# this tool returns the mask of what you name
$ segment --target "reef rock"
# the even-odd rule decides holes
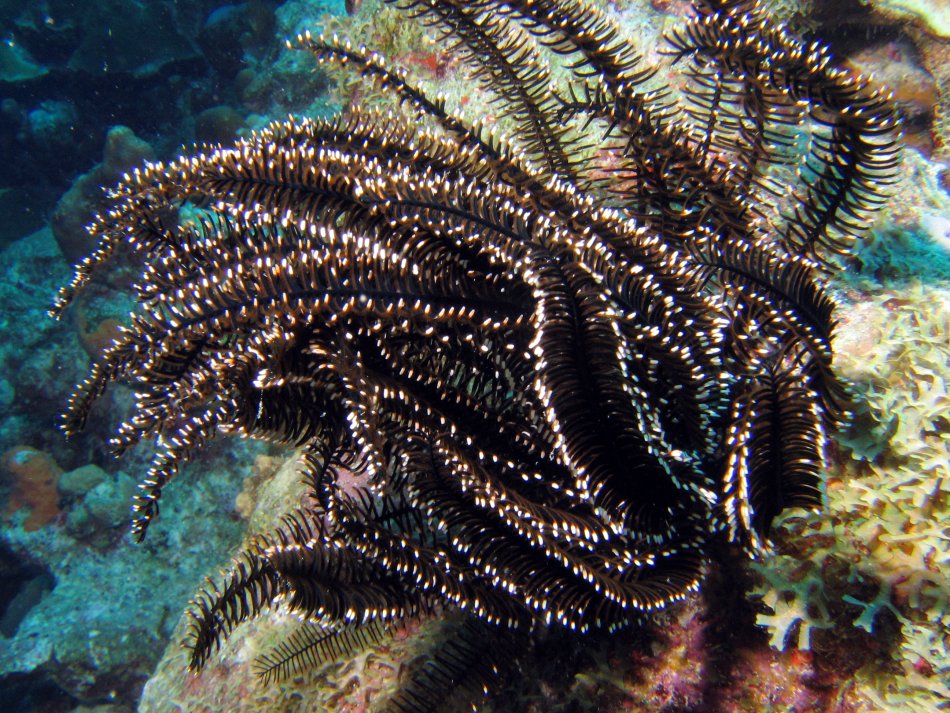
[[[51,222],[54,236],[65,258],[72,263],[76,263],[90,252],[96,243],[88,234],[85,228],[95,211],[103,203],[104,189],[116,184],[124,172],[142,164],[146,160],[154,159],[154,152],[148,143],[139,138],[128,127],[116,126],[109,130],[105,143],[103,161],[87,173],[78,178],[56,206]]]

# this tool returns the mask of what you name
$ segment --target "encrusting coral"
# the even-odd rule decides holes
[[[49,454],[27,446],[19,446],[11,449],[4,454],[1,465],[4,477],[9,483],[11,488],[6,510],[7,514],[12,514],[23,508],[27,509],[28,513],[23,525],[25,530],[34,531],[52,522],[59,514],[57,484],[62,469]]]
[[[117,453],[151,437],[161,446],[135,504],[134,534],[144,538],[164,488],[186,458],[221,431],[298,445],[309,492],[274,533],[256,537],[221,586],[211,584],[195,603],[190,638],[192,668],[201,668],[235,626],[279,601],[309,623],[259,662],[264,679],[289,675],[301,665],[385,634],[398,622],[447,611],[460,617],[456,635],[389,702],[396,711],[429,710],[477,697],[499,676],[499,654],[537,630],[612,631],[694,592],[724,541],[753,554],[767,549],[772,521],[789,507],[818,507],[827,428],[844,420],[847,399],[831,363],[834,308],[824,277],[867,229],[896,170],[896,125],[890,100],[864,77],[836,66],[828,52],[769,19],[758,1],[698,1],[694,18],[669,34],[669,51],[687,78],[685,103],[645,86],[652,77],[609,18],[581,1],[419,0],[394,3],[437,31],[509,117],[515,135],[506,141],[453,112],[374,53],[334,40],[301,36],[296,45],[323,61],[348,65],[399,100],[401,115],[354,108],[338,119],[281,121],[236,144],[136,170],[112,194],[114,206],[90,227],[100,242],[53,310],[59,315],[92,275],[124,248],[141,266],[137,311],[70,402],[66,431],[82,428],[94,400],[118,378],[135,382],[136,407],[113,441]],[[795,191],[787,192],[771,173],[799,165]],[[548,63],[552,54],[566,56],[564,83]],[[797,138],[811,138],[803,158]],[[341,486],[354,473],[359,487]]]

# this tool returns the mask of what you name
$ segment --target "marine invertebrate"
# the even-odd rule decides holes
[[[57,491],[57,482],[63,470],[49,454],[27,446],[18,446],[9,450],[2,458],[2,470],[5,477],[10,481],[11,491],[6,510],[8,515],[24,507],[29,508],[29,514],[23,523],[25,531],[34,531],[52,522],[59,514],[59,497]]]
[[[410,0],[399,5],[438,29],[512,120],[516,135],[506,141],[461,118],[375,54],[332,40],[298,37],[297,44],[323,61],[346,63],[400,99],[403,116],[357,109],[332,121],[281,121],[230,148],[218,148],[136,170],[113,193],[114,207],[90,227],[101,242],[53,310],[58,314],[97,268],[123,247],[143,266],[131,323],[69,403],[67,431],[81,429],[93,400],[118,377],[136,382],[137,406],[114,440],[117,453],[150,436],[161,446],[135,505],[134,533],[144,536],[163,489],[187,456],[221,431],[298,445],[311,492],[275,534],[259,536],[223,582],[198,598],[191,641],[193,666],[199,668],[235,625],[278,599],[324,630],[319,638],[303,635],[265,661],[265,675],[306,656],[312,645],[348,648],[364,628],[443,608],[468,611],[474,624],[393,703],[403,709],[433,709],[447,684],[478,689],[494,672],[493,641],[536,626],[562,626],[579,631],[618,628],[698,587],[712,541],[724,537],[752,551],[765,547],[772,520],[788,506],[817,507],[826,425],[842,418],[845,398],[832,368],[833,305],[821,276],[865,229],[895,166],[895,126],[889,101],[864,78],[835,66],[827,51],[770,22],[757,2],[698,2],[696,18],[670,36],[671,52],[689,79],[685,105],[648,87],[653,78],[609,19],[581,1]],[[795,192],[785,196],[772,172],[799,161],[798,138],[811,137]],[[555,86],[544,47],[568,58],[569,84]],[[363,486],[354,492],[339,485],[343,469],[361,474]],[[186,203],[196,219],[179,220]]]
[[[828,487],[831,515],[820,522],[816,516],[792,517],[783,522],[784,538],[803,559],[784,555],[753,565],[764,581],[757,589],[774,613],[758,617],[770,630],[775,646],[796,645],[813,649],[810,629],[833,629],[830,642],[846,637],[848,625],[879,635],[890,619],[900,631],[892,656],[905,671],[897,681],[868,664],[858,677],[863,697],[883,707],[912,711],[939,710],[950,697],[950,647],[946,635],[950,611],[950,593],[944,573],[950,561],[950,547],[939,523],[946,519],[950,473],[950,445],[945,435],[949,401],[946,368],[950,355],[950,296],[946,288],[903,284],[899,290],[868,296],[844,322],[839,334],[839,368],[862,394],[855,422],[842,439],[842,445],[852,451],[854,457],[832,474]],[[848,602],[847,615],[834,619],[828,609]]]

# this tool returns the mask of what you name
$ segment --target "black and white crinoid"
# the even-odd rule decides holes
[[[292,504],[280,531],[256,538],[221,584],[200,595],[192,612],[192,668],[199,669],[236,624],[279,602],[311,623],[308,630],[262,660],[264,677],[281,674],[306,657],[375,639],[394,622],[429,612],[457,611],[468,617],[467,631],[430,671],[390,701],[397,710],[436,710],[447,686],[479,688],[496,667],[488,641],[543,627],[587,631],[620,627],[697,589],[715,541],[734,542],[751,554],[766,546],[771,523],[785,507],[818,507],[826,428],[844,417],[847,402],[832,367],[833,306],[823,279],[866,229],[896,169],[896,123],[889,99],[815,43],[806,44],[751,0],[698,0],[694,17],[668,36],[669,52],[685,78],[684,92],[647,90],[656,79],[605,15],[579,0],[393,0],[412,17],[431,26],[466,63],[514,127],[508,140],[464,119],[373,52],[322,38],[300,37],[295,44],[321,61],[344,63],[399,100],[398,115],[356,108],[332,120],[293,119],[274,123],[230,148],[217,147],[134,171],[112,193],[113,206],[89,228],[101,241],[53,309],[58,315],[99,266],[121,253],[142,267],[129,324],[71,399],[67,431],[82,428],[92,402],[116,379],[135,384],[136,406],[114,439],[117,453],[148,437],[160,446],[134,507],[133,533],[143,538],[163,489],[185,459],[220,432],[299,446],[310,497]],[[344,467],[363,479],[356,492],[339,484]],[[793,190],[777,186],[777,176],[797,176]],[[179,219],[183,205],[199,219]]]

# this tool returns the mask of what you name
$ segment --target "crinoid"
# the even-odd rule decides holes
[[[397,0],[397,5],[438,30],[514,123],[510,140],[465,120],[372,52],[330,40],[300,37],[295,44],[323,61],[345,63],[399,99],[399,116],[357,109],[328,122],[294,119],[273,124],[244,141],[138,169],[113,191],[114,207],[90,226],[101,242],[53,309],[59,314],[96,268],[122,251],[143,266],[129,325],[70,402],[66,431],[81,429],[93,400],[118,378],[135,383],[136,407],[114,439],[117,453],[150,436],[161,446],[134,507],[133,533],[143,538],[163,489],[189,454],[223,431],[297,446],[313,499],[289,505],[284,528],[256,539],[223,582],[200,596],[192,612],[192,667],[199,669],[234,626],[277,602],[317,625],[261,661],[265,676],[278,675],[299,661],[375,639],[394,621],[435,610],[464,611],[475,624],[391,705],[402,710],[436,708],[446,685],[479,687],[495,666],[485,641],[535,627],[612,630],[697,589],[714,540],[725,538],[753,552],[765,547],[773,519],[786,507],[818,507],[826,427],[844,418],[846,401],[832,368],[833,305],[823,278],[866,228],[896,170],[896,122],[888,99],[815,43],[806,44],[750,0],[709,0],[697,3],[695,17],[668,37],[672,56],[687,78],[683,97],[645,89],[653,78],[607,16],[576,0]],[[358,473],[365,486],[354,492],[338,485],[342,467]],[[548,61],[559,56],[571,78],[557,84]],[[197,220],[178,220],[185,203]]]

